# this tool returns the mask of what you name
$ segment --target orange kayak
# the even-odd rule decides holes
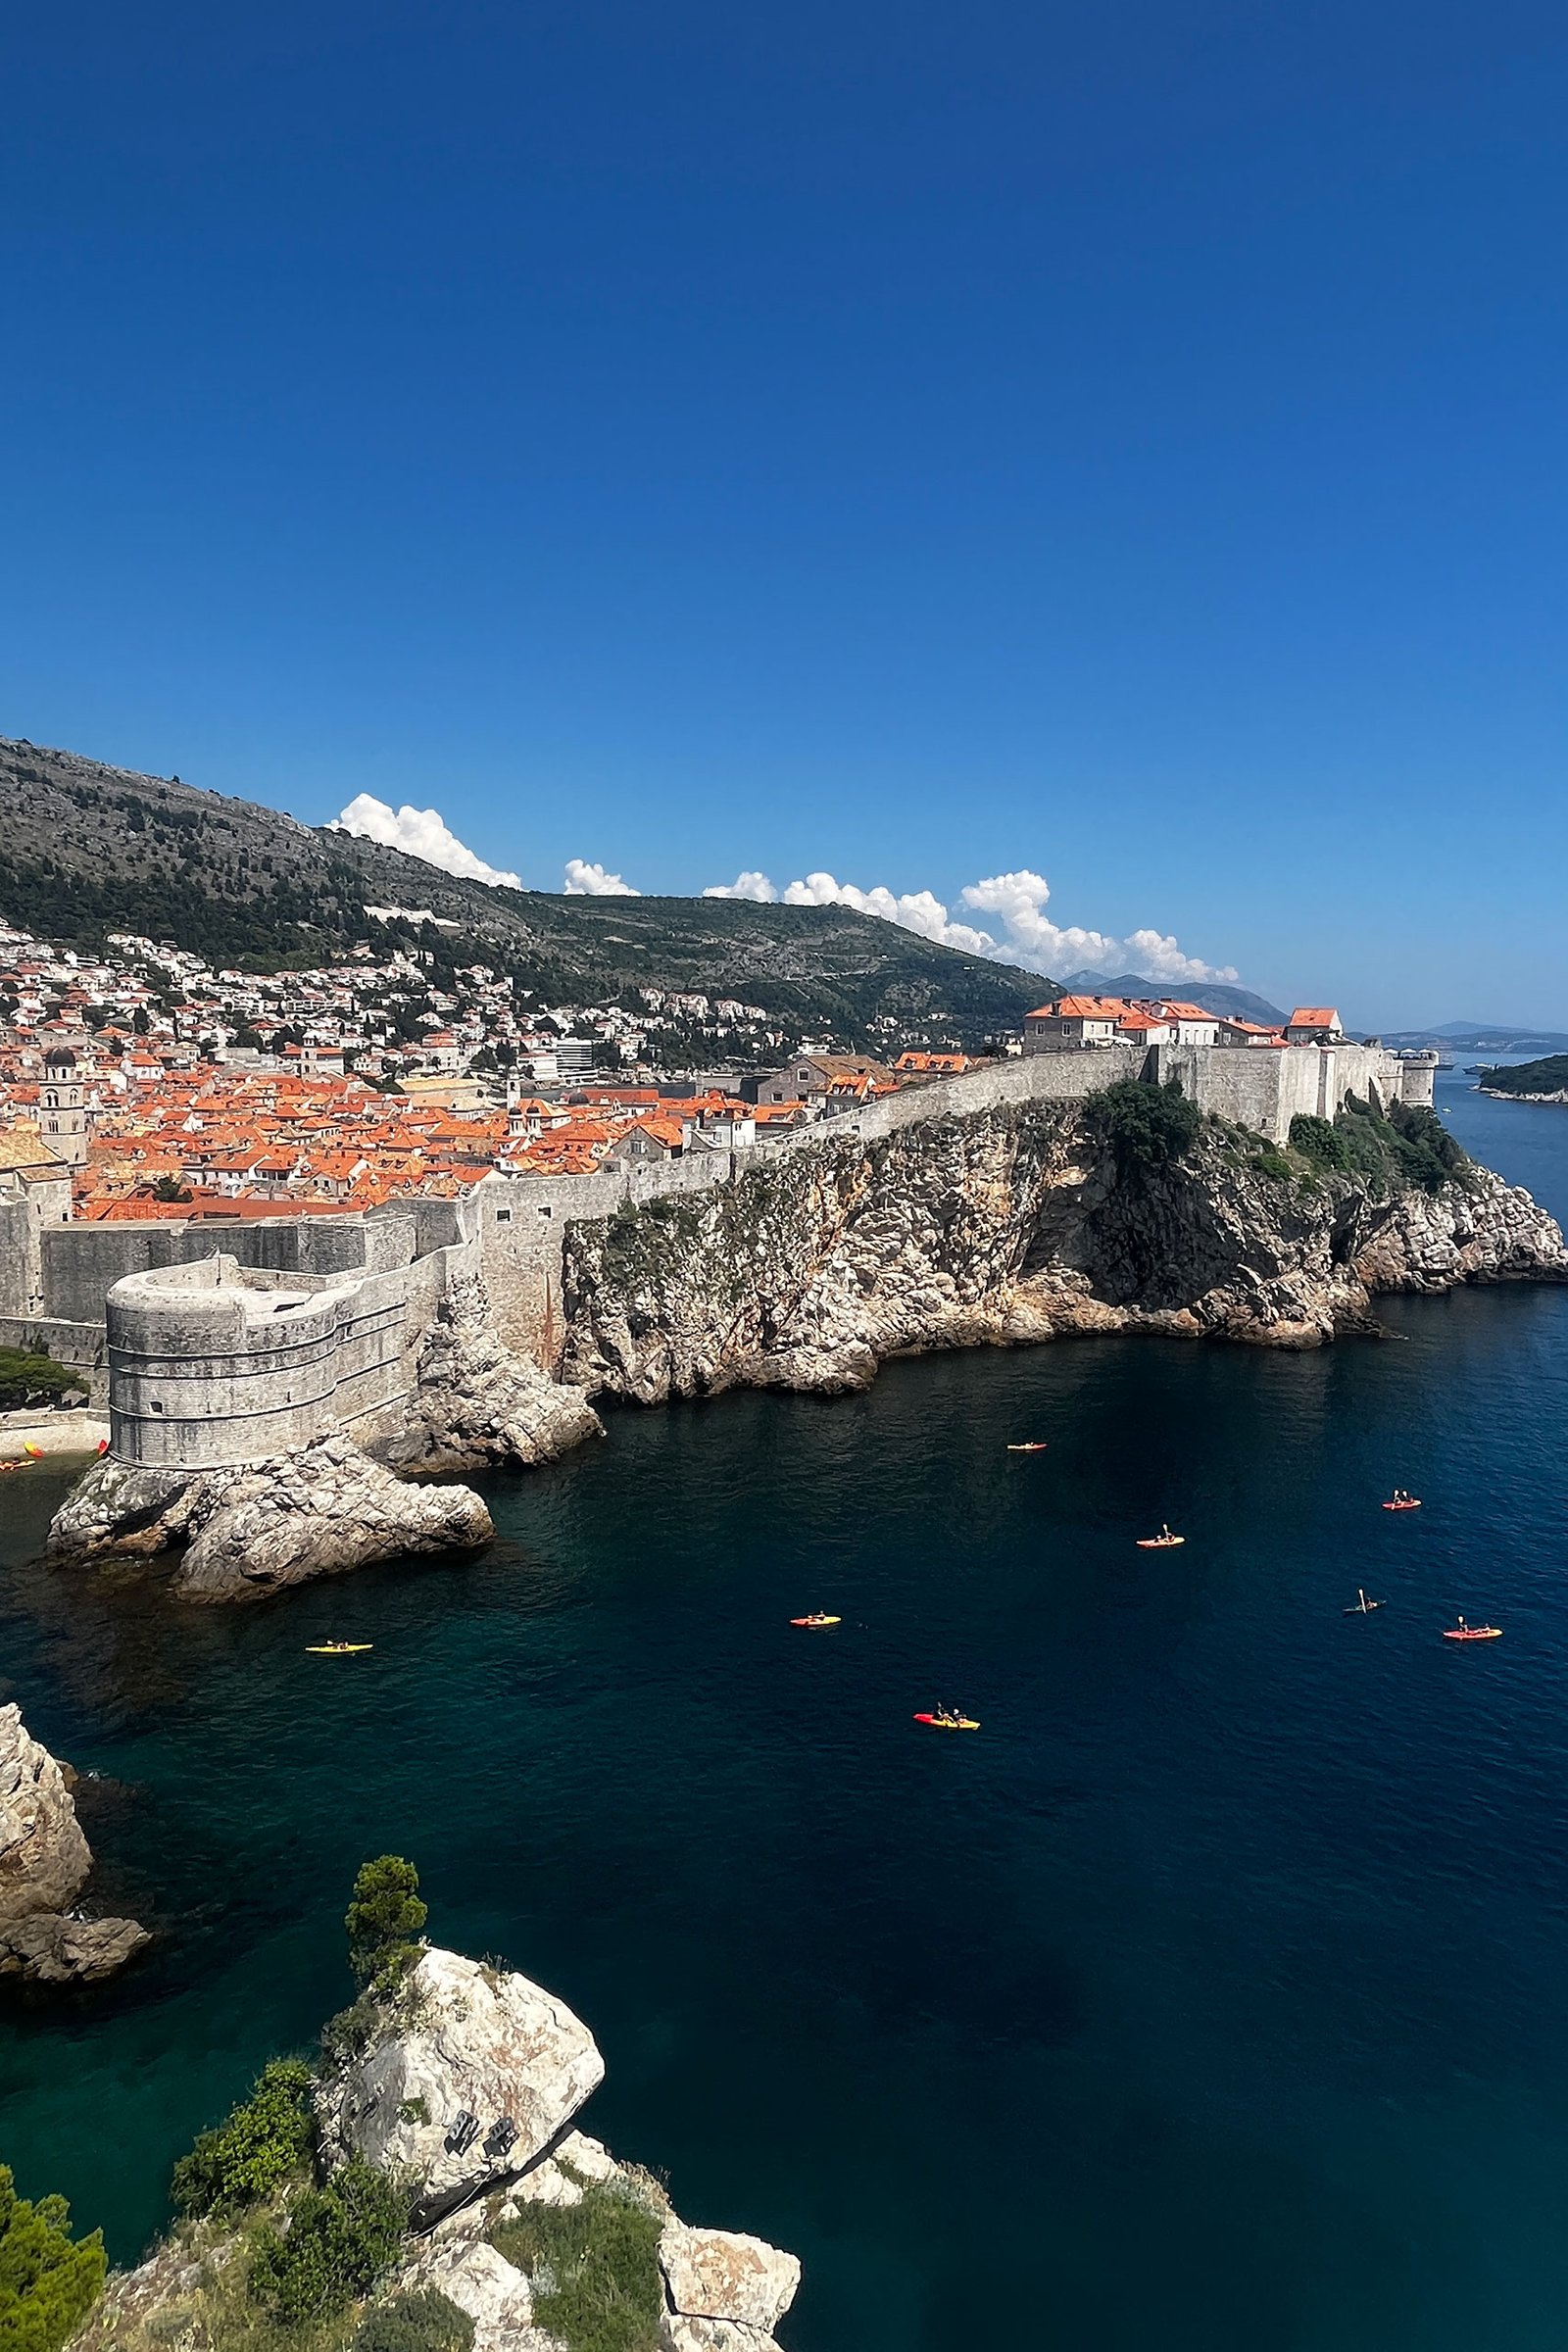
[[[1453,1629],[1446,1629],[1442,1638],[1456,1642],[1488,1641],[1501,1637],[1501,1629],[1487,1626],[1479,1627],[1469,1627],[1462,1622]]]

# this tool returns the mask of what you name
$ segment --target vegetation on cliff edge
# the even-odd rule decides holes
[[[35,2202],[17,2196],[12,2170],[0,2165],[0,2344],[8,2352],[57,2352],[74,2334],[99,2295],[107,2269],[101,2231],[77,2241],[71,2236],[69,2206],[59,2195],[46,2195]]]

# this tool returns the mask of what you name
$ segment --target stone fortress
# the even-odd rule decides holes
[[[298,1450],[340,1432],[372,1451],[397,1430],[435,1328],[456,1297],[479,1300],[499,1341],[554,1378],[565,1344],[560,1294],[566,1228],[666,1196],[706,1192],[764,1160],[845,1135],[868,1142],[910,1127],[1031,1102],[1080,1102],[1118,1079],[1176,1080],[1200,1107],[1281,1144],[1298,1112],[1332,1117],[1351,1093],[1380,1106],[1432,1102],[1436,1055],[1404,1055],[1337,1039],[1265,1052],[1204,1044],[1065,1043],[1054,1050],[1028,1038],[1023,1055],[878,1100],[749,1147],[576,1177],[491,1174],[462,1200],[422,1199],[360,1214],[256,1220],[71,1223],[64,1186],[0,1171],[0,1344],[41,1343],[77,1368],[109,1405],[112,1458],[151,1468],[223,1469]]]

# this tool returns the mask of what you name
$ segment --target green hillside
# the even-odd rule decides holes
[[[1568,1092],[1568,1054],[1556,1054],[1518,1065],[1484,1067],[1479,1071],[1479,1083],[1490,1092],[1522,1096],[1550,1095]]]
[[[446,964],[483,959],[553,1003],[610,1002],[642,985],[703,992],[757,1004],[792,1027],[869,1044],[879,1018],[910,1031],[943,1030],[971,1048],[1010,1028],[1054,987],[1045,977],[961,954],[844,907],[799,907],[707,899],[575,898],[505,889],[451,876],[399,851],[300,821],[263,806],[103,765],[71,754],[0,738],[0,916],[60,944],[93,952],[117,929],[179,943],[217,964],[263,970],[328,960],[364,943],[418,945]],[[372,920],[368,906],[428,909],[450,928]]]

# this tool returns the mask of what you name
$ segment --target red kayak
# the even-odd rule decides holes
[[[1417,1510],[1423,1507],[1420,1498],[1407,1497],[1385,1500],[1381,1506],[1385,1511],[1399,1512]]]
[[[956,1716],[928,1711],[914,1713],[913,1720],[928,1727],[954,1731],[979,1729],[979,1721],[959,1715]]]
[[[1454,1629],[1445,1629],[1443,1638],[1454,1642],[1485,1641],[1500,1638],[1501,1629],[1487,1626],[1470,1628],[1461,1617]]]

